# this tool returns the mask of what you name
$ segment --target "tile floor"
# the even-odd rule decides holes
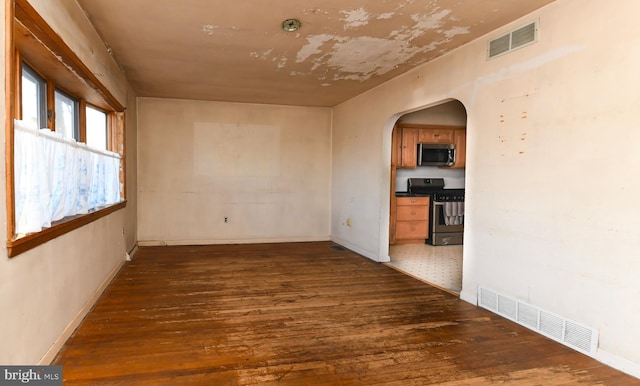
[[[462,287],[462,255],[463,245],[443,246],[434,246],[426,244],[405,244],[403,245],[391,245],[389,252],[391,260],[390,265],[399,270],[407,273],[420,279],[459,294]]]

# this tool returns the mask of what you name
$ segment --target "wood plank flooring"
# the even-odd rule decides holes
[[[125,266],[52,363],[63,366],[64,384],[207,385],[522,385],[634,385],[639,381],[491,313],[464,302],[449,294],[346,250],[336,250],[331,242],[271,244],[162,247],[141,247],[134,260]]]

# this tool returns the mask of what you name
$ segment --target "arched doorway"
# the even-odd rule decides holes
[[[463,250],[462,239],[464,224],[464,203],[456,205],[447,204],[445,214],[445,205],[434,199],[445,200],[442,196],[431,195],[430,189],[442,189],[443,193],[452,195],[456,193],[456,202],[463,201],[460,192],[464,198],[466,156],[466,128],[467,116],[465,107],[461,102],[454,100],[403,115],[396,121],[392,136],[391,187],[389,246],[390,266],[419,279],[458,295],[462,287],[462,266]],[[434,144],[450,146],[455,149],[456,160],[452,165],[440,166],[425,162],[420,166],[418,161],[419,143],[424,143],[423,147]],[[411,179],[415,183],[428,181],[431,186],[426,186],[418,198],[415,192],[408,192]],[[459,226],[438,227],[435,223],[444,215],[447,225],[454,224]],[[441,229],[447,229],[453,231],[438,233]]]

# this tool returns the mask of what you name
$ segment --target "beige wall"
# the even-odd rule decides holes
[[[330,135],[331,109],[214,102],[140,98],[138,102],[139,134],[138,237],[141,245],[226,243],[233,242],[294,241],[325,240],[329,239],[330,197]]]
[[[635,30],[640,3],[634,0],[606,1],[560,0],[523,19],[334,108],[332,199],[332,238],[378,261],[388,259],[388,228],[390,133],[397,115],[452,98],[462,101],[468,112],[466,187],[467,193],[462,298],[475,304],[478,284],[600,330],[598,359],[640,376],[640,328],[640,314],[637,307],[640,302],[639,258],[640,242],[640,181],[637,177],[640,166],[640,125],[637,114],[640,103],[640,35],[627,33]],[[487,41],[537,18],[540,22],[539,42],[490,61],[486,60]],[[352,227],[345,226],[345,218],[353,218]],[[363,173],[363,165],[368,165],[369,173]]]
[[[6,236],[2,236],[3,251],[0,257],[0,331],[0,362],[5,365],[47,363],[81,320],[95,300],[100,291],[124,261],[125,254],[135,243],[136,210],[135,205],[136,178],[135,97],[124,78],[75,1],[71,0],[62,1],[32,0],[33,5],[60,35],[76,52],[90,69],[97,73],[104,74],[100,78],[124,106],[128,106],[126,140],[128,145],[126,156],[130,163],[127,181],[128,189],[133,192],[126,208],[51,241],[11,259],[7,258],[4,246]],[[6,212],[4,204],[0,209],[1,222],[6,224]],[[0,111],[0,121],[4,122],[4,107]],[[5,149],[2,145],[0,158],[4,159]],[[5,189],[0,189],[1,198],[5,198]],[[4,56],[0,65],[4,71]],[[3,107],[6,96],[2,92]],[[3,124],[1,130],[3,136],[5,128]],[[2,13],[3,29],[5,19]]]
[[[139,99],[137,142],[135,97],[100,42],[73,0],[30,0],[54,28],[127,107],[128,207],[10,260],[0,256],[0,364],[44,363],[95,299],[96,293],[122,263],[124,252],[133,245],[137,218],[138,238],[150,244],[195,242],[199,243],[306,240],[331,238],[373,259],[388,260],[388,228],[390,136],[393,123],[401,114],[454,98],[466,105],[468,118],[467,175],[467,221],[465,237],[463,299],[475,303],[477,285],[486,286],[600,330],[599,359],[640,376],[640,333],[637,306],[640,302],[639,216],[640,160],[636,147],[640,139],[636,113],[640,100],[640,58],[637,34],[631,34],[640,5],[634,0],[559,1],[526,18],[336,107],[332,112],[328,109],[149,99]],[[502,57],[486,61],[486,41],[535,18],[540,18],[540,42]],[[5,207],[1,207],[0,218],[6,223]]]

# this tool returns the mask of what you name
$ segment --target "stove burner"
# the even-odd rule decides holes
[[[408,178],[408,193],[413,196],[430,196],[435,201],[464,201],[464,189],[444,189],[445,184],[443,178]]]

